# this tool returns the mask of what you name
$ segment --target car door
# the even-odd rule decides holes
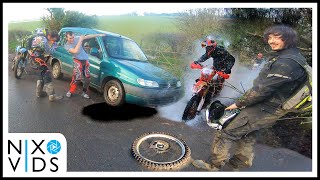
[[[89,47],[87,51],[86,49],[86,51],[88,54],[90,66],[90,69],[91,83],[95,85],[93,86],[97,86],[99,85],[100,75],[100,65],[103,57],[102,54],[102,50],[98,37],[94,38],[88,39],[84,41],[83,42],[83,47],[87,49],[87,47],[84,47],[85,43],[87,45],[88,43]]]

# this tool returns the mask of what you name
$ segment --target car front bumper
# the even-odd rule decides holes
[[[167,105],[176,102],[180,99],[182,98],[184,92],[183,91],[182,87],[176,88],[163,88],[159,89],[153,88],[143,88],[130,85],[124,83],[124,87],[126,92],[126,102],[128,103],[137,104],[142,106],[155,107]]]

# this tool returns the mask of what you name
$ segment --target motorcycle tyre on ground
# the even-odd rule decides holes
[[[24,60],[23,57],[18,58],[20,59],[16,59],[13,70],[14,72],[15,77],[18,79],[20,79],[23,74],[24,70],[24,67],[23,66],[19,66],[21,62],[22,61]],[[22,62],[23,65],[25,62]]]
[[[200,102],[201,98],[199,95],[194,95],[189,101],[187,104],[183,113],[182,120],[185,121],[189,120],[194,119],[197,113],[197,108]]]

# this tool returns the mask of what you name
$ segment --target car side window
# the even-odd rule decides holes
[[[90,38],[92,39],[88,39],[84,40],[82,45],[84,49],[87,53],[88,54],[96,57],[100,59],[102,59],[102,52],[99,44],[97,38]]]
[[[105,41],[106,44],[106,48],[110,55],[113,56],[119,56],[121,53],[120,38],[116,38],[110,37]]]
[[[60,34],[60,38],[58,39],[60,39],[58,43],[59,46],[64,46],[65,45],[67,40],[66,37],[66,32],[61,32]]]

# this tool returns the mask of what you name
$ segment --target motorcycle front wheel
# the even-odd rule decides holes
[[[14,74],[17,79],[20,79],[24,71],[25,65],[25,59],[22,57],[21,57],[17,59],[16,60],[14,63]]]
[[[186,121],[189,120],[194,119],[196,115],[197,111],[197,108],[200,102],[201,98],[199,95],[194,95],[189,101],[187,104],[183,113],[182,120]]]

